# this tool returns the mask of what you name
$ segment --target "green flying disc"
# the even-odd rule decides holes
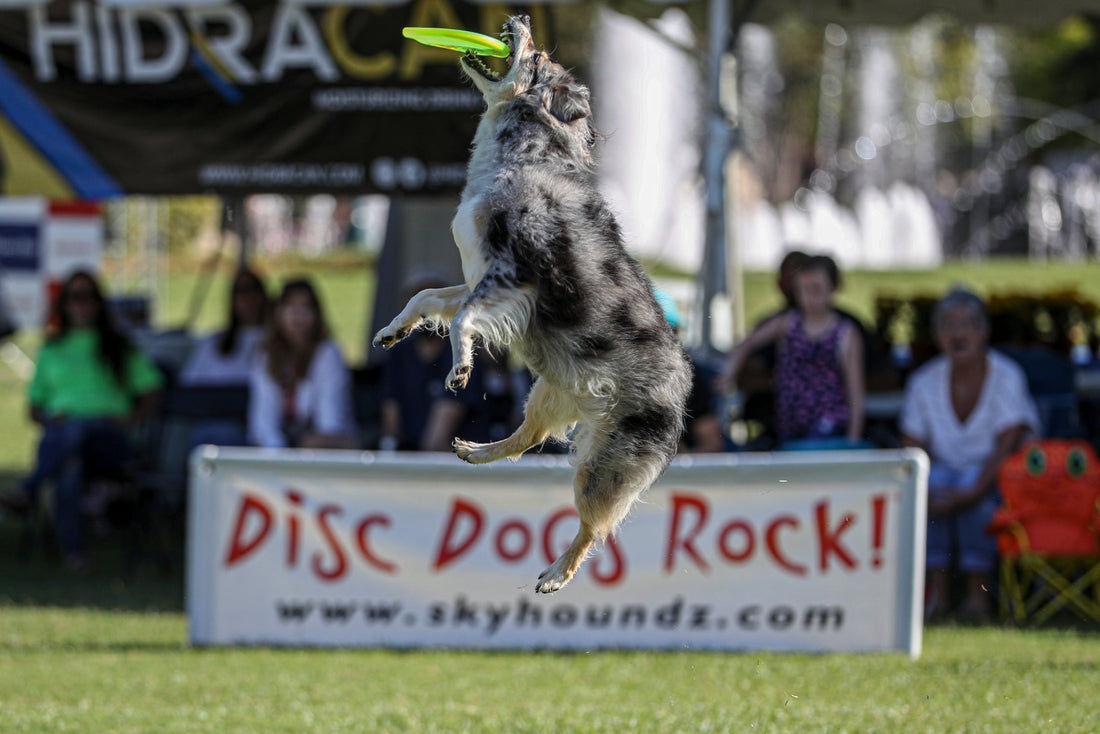
[[[425,27],[405,27],[402,32],[403,36],[429,46],[438,47],[460,52],[470,52],[478,55],[505,58],[511,53],[507,44],[495,38],[475,32],[453,29]]]

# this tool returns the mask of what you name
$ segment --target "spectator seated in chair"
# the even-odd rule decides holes
[[[162,374],[150,360],[127,340],[114,324],[96,279],[89,272],[77,271],[64,282],[56,301],[47,339],[41,351],[29,392],[31,418],[43,427],[35,467],[17,492],[4,498],[5,509],[18,511],[34,508],[42,485],[53,482],[56,530],[68,569],[79,572],[87,565],[81,518],[81,505],[88,476],[121,476],[132,452],[129,431],[145,420],[154,410],[162,383]]]
[[[270,329],[260,357],[251,369],[248,420],[248,431],[251,444],[265,447],[324,448],[356,448],[359,440],[353,414],[351,375],[335,342],[331,339],[318,296],[311,283],[303,278],[286,282],[276,304]]]
[[[258,357],[269,310],[269,300],[262,280],[255,272],[243,267],[234,278],[231,291],[229,321],[226,329],[198,341],[193,348],[179,374],[178,383],[184,394],[191,388],[234,388],[247,389],[252,369]],[[193,447],[204,443],[222,445],[244,445],[246,441],[243,413],[240,421],[224,415],[212,416],[205,419],[198,417],[193,426],[189,443]],[[215,396],[217,391],[195,390],[195,396],[200,399],[207,393]]]
[[[915,371],[907,382],[900,424],[903,445],[924,448],[930,459],[926,570],[926,617],[932,621],[944,617],[950,612],[950,572],[953,562],[966,577],[966,591],[960,614],[966,621],[982,621],[989,615],[988,590],[996,560],[996,547],[986,529],[998,505],[996,481],[1001,466],[1026,437],[1039,431],[1039,420],[1021,369],[1011,360],[988,348],[989,324],[982,300],[968,290],[954,289],[938,302],[933,312],[933,332],[942,353]]]

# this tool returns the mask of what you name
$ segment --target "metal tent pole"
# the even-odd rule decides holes
[[[737,143],[736,68],[733,59],[728,56],[741,23],[755,5],[755,0],[747,3],[735,22],[732,17],[730,0],[709,0],[707,11],[707,51],[708,57],[706,95],[707,117],[705,146],[703,158],[703,173],[706,192],[706,214],[703,264],[699,276],[702,294],[698,306],[701,328],[701,348],[705,355],[712,356],[716,353],[710,315],[716,298],[724,292],[730,301],[733,333],[735,339],[744,333],[744,306],[741,294],[741,267],[733,231],[728,220],[726,164]]]

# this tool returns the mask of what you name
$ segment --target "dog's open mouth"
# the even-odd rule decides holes
[[[467,68],[471,69],[487,80],[494,82],[500,82],[502,77],[494,71],[483,61],[481,57],[471,51],[464,54],[463,59]]]

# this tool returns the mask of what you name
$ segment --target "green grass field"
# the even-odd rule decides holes
[[[80,608],[0,606],[0,732],[374,732],[965,732],[1093,732],[1100,729],[1100,709],[1094,698],[1100,682],[1100,641],[1095,636],[1062,631],[1021,632],[997,629],[933,629],[926,634],[925,655],[916,663],[901,655],[831,655],[595,652],[578,654],[352,650],[190,649],[186,644],[185,621],[181,613],[139,613]]]
[[[269,648],[193,649],[188,647],[181,568],[158,572],[152,563],[140,563],[133,579],[121,579],[118,547],[101,538],[93,546],[94,573],[76,578],[58,571],[56,561],[39,550],[27,564],[13,558],[15,525],[0,519],[0,733],[107,732],[118,734],[189,732],[371,732],[853,732],[989,732],[1092,732],[1100,730],[1100,707],[1094,702],[1100,681],[1100,637],[1096,630],[935,627],[925,631],[923,655],[916,662],[901,654],[811,655],[752,652],[594,652],[576,653],[273,649]]]
[[[37,557],[28,565],[14,561],[16,523],[0,517],[0,732],[725,732],[1091,732],[1100,730],[1100,639],[1094,631],[934,628],[926,632],[923,657],[915,662],[901,655],[830,655],[596,652],[579,654],[188,648],[181,574],[178,566],[165,575],[144,564],[133,579],[121,580],[117,549],[101,540],[92,548],[97,570],[89,577],[71,577],[58,571],[55,559]],[[1076,287],[1100,302],[1100,264],[1035,266],[1024,262],[999,262],[915,273],[850,273],[841,302],[868,317],[876,294],[937,293],[954,281],[966,281],[985,293]],[[311,263],[345,355],[358,360],[365,342],[374,277],[363,262]],[[10,364],[0,366],[0,490],[28,467],[35,434],[24,418],[26,384]],[[172,327],[183,320],[197,272],[179,267],[164,278],[166,286],[156,299],[158,324]],[[770,273],[748,275],[745,290],[749,322],[777,304]],[[201,332],[216,327],[224,310],[227,269],[211,278],[211,295],[195,324]],[[271,263],[264,267],[276,280],[308,264]],[[37,348],[37,334],[24,334],[16,343],[32,356]]]

